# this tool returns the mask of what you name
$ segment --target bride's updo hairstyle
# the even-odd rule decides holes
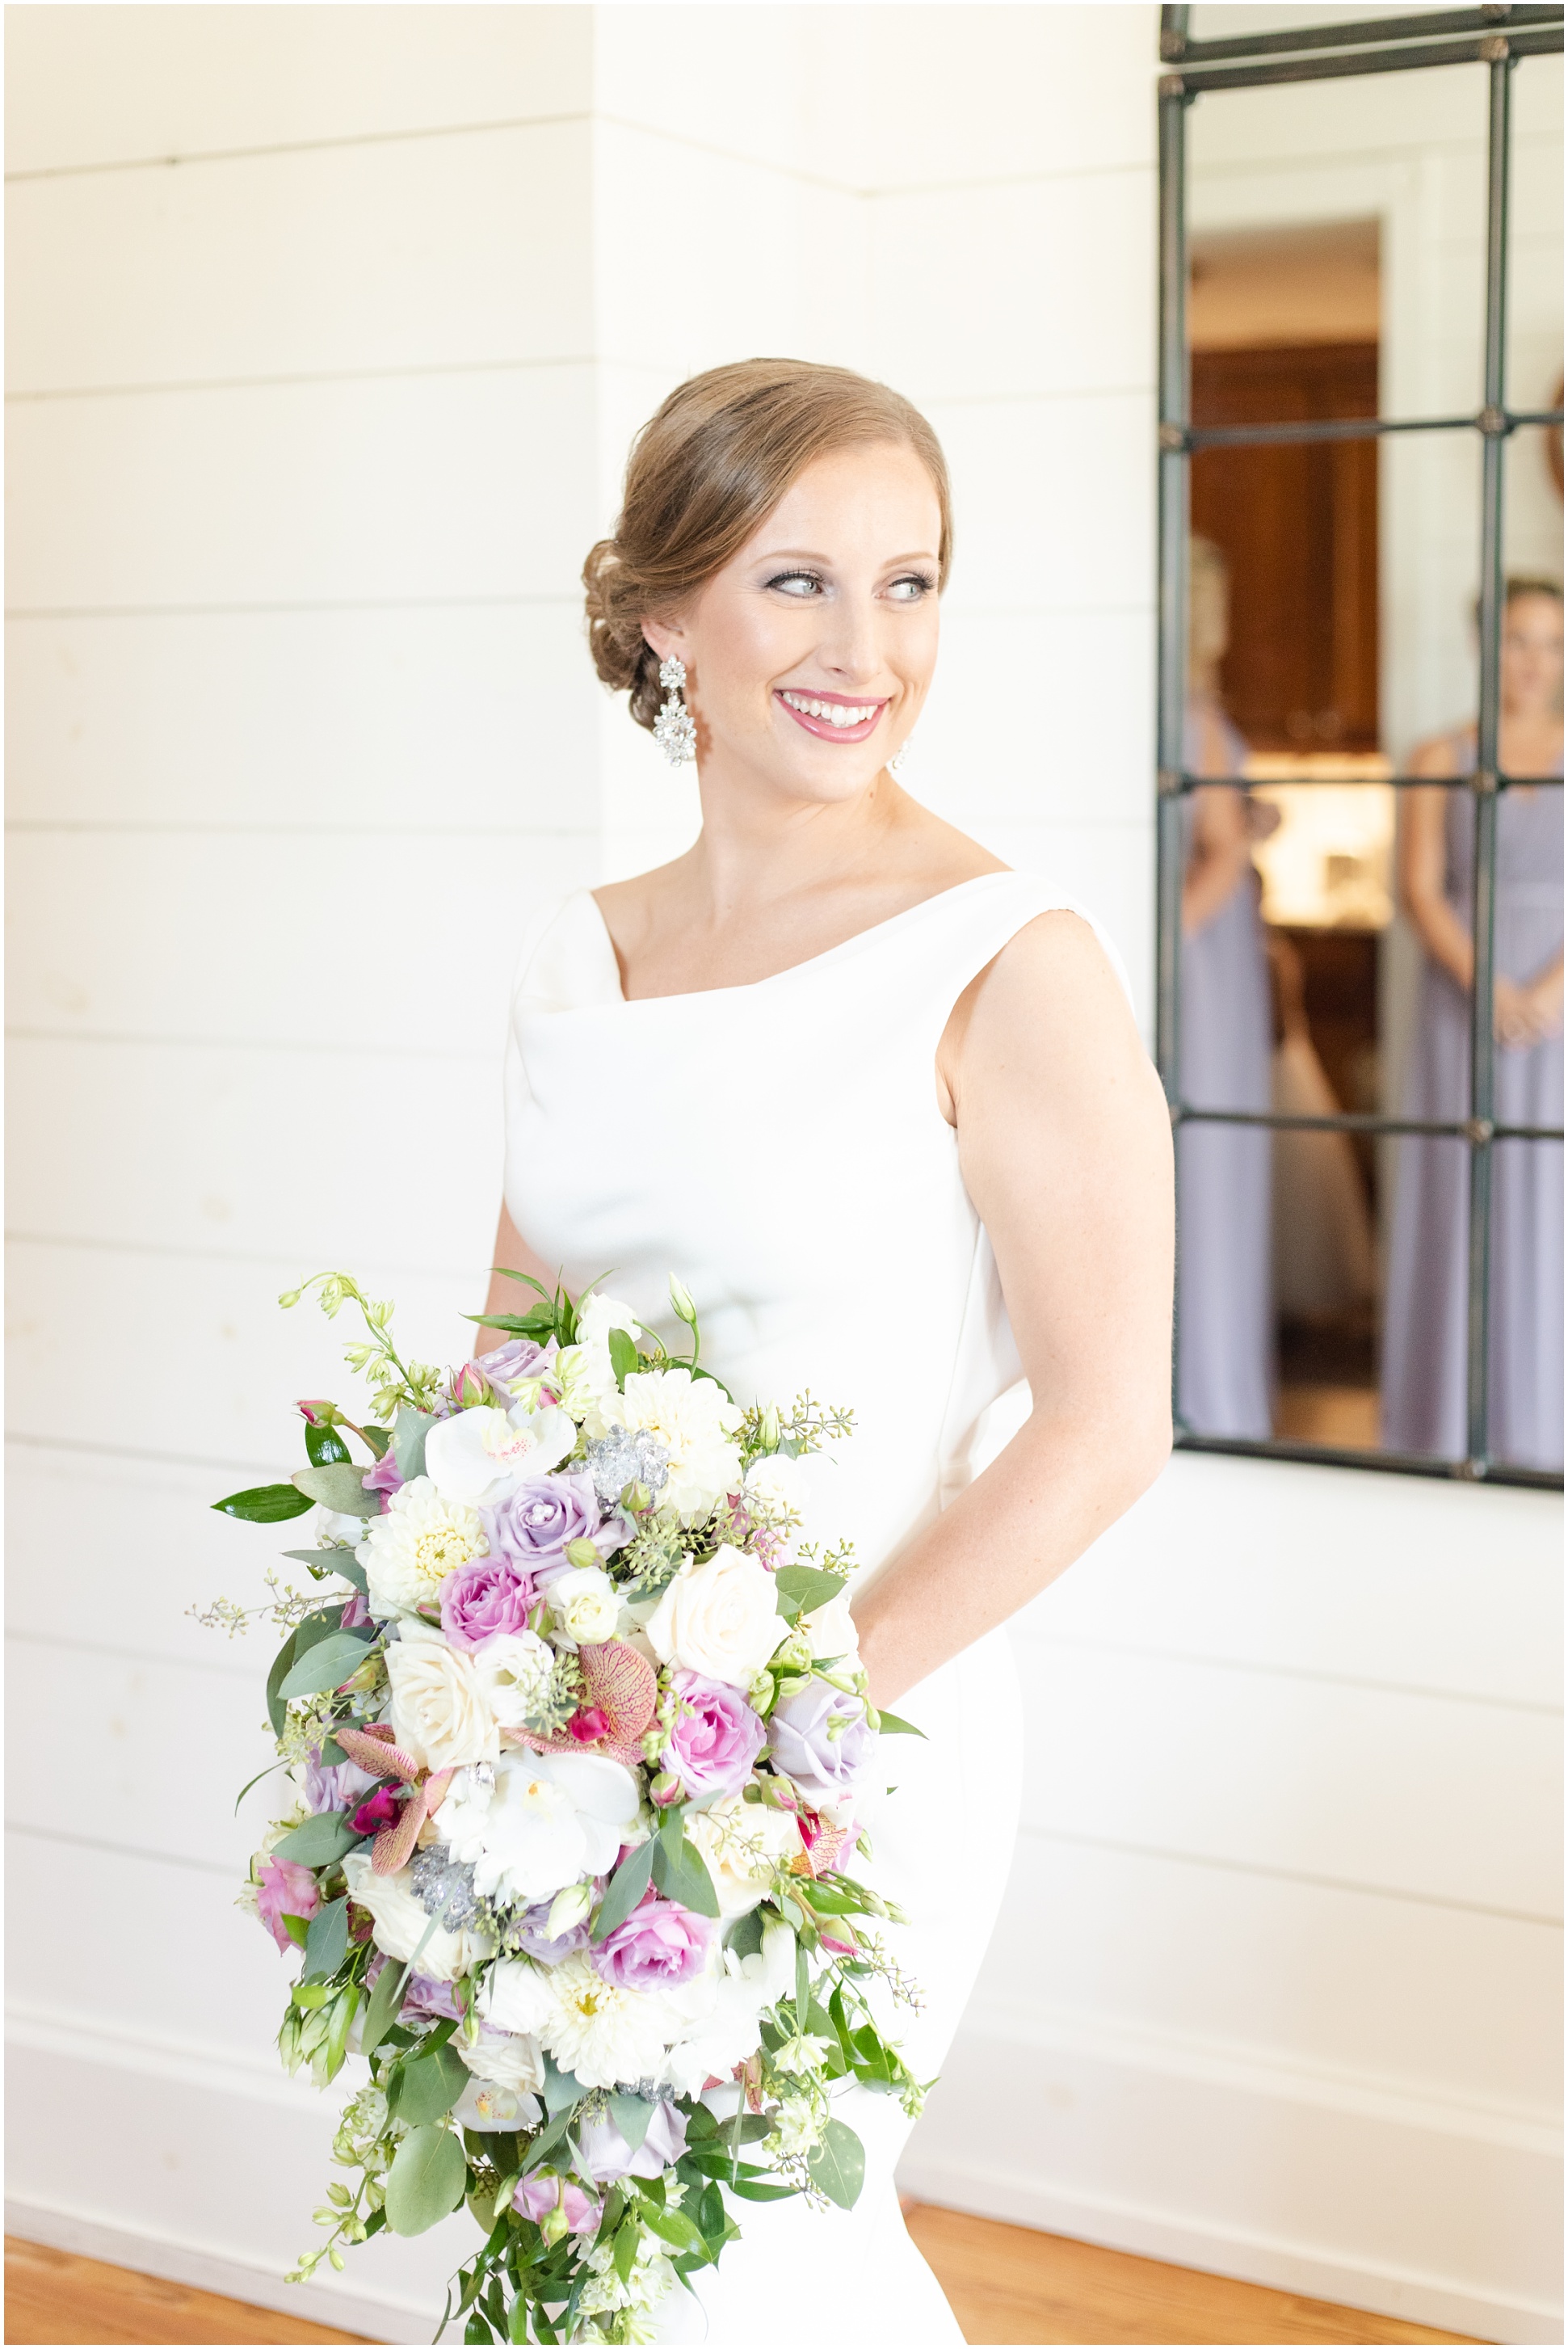
[[[708,370],[676,388],[635,438],[628,462],[621,512],[613,536],[593,545],[583,566],[590,645],[597,673],[608,688],[629,691],[632,716],[651,730],[662,700],[658,657],[642,636],[643,618],[671,612],[730,561],[805,469],[823,455],[849,447],[892,442],[911,448],[928,471],[940,505],[939,585],[945,585],[953,552],[950,488],[944,455],[933,428],[913,405],[892,388],[846,369],[787,359],[753,359]]]

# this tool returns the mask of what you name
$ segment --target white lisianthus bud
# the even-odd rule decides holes
[[[678,1318],[688,1326],[695,1328],[697,1317],[695,1304],[688,1290],[677,1276],[672,1273],[669,1278],[669,1291],[672,1304]]]
[[[546,1937],[552,1940],[558,1939],[570,1931],[585,1919],[593,1904],[594,1896],[593,1883],[581,1882],[565,1888],[555,1896],[547,1920]]]

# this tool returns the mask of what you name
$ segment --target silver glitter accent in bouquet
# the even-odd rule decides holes
[[[412,1892],[428,1914],[438,1917],[443,1927],[451,1931],[473,1920],[478,1907],[473,1866],[452,1861],[444,1847],[433,1846],[416,1852],[411,1865]]]
[[[639,1484],[652,1495],[656,1495],[668,1480],[669,1448],[648,1431],[614,1428],[606,1436],[588,1443],[585,1460],[599,1500],[606,1509],[615,1506],[627,1485]]]

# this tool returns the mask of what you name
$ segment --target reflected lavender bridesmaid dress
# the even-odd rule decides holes
[[[1382,1438],[1393,1449],[1457,1456],[1466,1452],[1469,1148],[1460,1141],[1406,1137],[1400,1145],[1385,1319]],[[1492,1456],[1513,1464],[1551,1470],[1563,1465],[1563,1161],[1562,1144],[1513,1142],[1493,1147],[1488,1444]],[[1528,982],[1561,950],[1563,935],[1563,810],[1560,790],[1504,793],[1498,808],[1495,964],[1499,975]],[[1470,1114],[1470,999],[1447,972],[1426,961],[1403,1113],[1421,1119],[1459,1120]],[[1563,1104],[1563,1044],[1559,1037],[1523,1050],[1497,1045],[1493,1114],[1500,1124],[1562,1126]],[[1446,896],[1469,926],[1475,809],[1463,789],[1448,792]],[[1474,767],[1473,740],[1455,743],[1457,772]]]
[[[1221,1125],[1184,1125],[1178,1134],[1179,1299],[1178,1404],[1181,1418],[1199,1433],[1262,1439],[1271,1433],[1271,1136],[1266,1130]],[[1210,920],[1182,939],[1180,994],[1180,1070],[1182,1098],[1194,1106],[1267,1112],[1271,1104],[1272,1021],[1258,881],[1250,868]],[[1220,717],[1231,774],[1241,775],[1248,747],[1229,721]],[[1197,758],[1197,723],[1189,718],[1182,754],[1191,771]],[[1193,809],[1185,804],[1184,848],[1190,845]]]

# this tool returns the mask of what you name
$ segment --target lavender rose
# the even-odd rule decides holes
[[[377,1783],[375,1776],[347,1760],[333,1765],[322,1765],[319,1747],[311,1747],[304,1769],[304,1795],[312,1813],[347,1808]]]
[[[441,1628],[453,1647],[472,1651],[498,1633],[514,1634],[526,1630],[536,1596],[532,1579],[505,1557],[485,1556],[454,1570],[439,1586]]]
[[[544,1348],[526,1338],[514,1337],[490,1351],[475,1357],[473,1365],[505,1398],[507,1406],[511,1403],[513,1382],[542,1374],[555,1355],[555,1340]]]
[[[580,1471],[525,1479],[500,1502],[480,1509],[492,1554],[505,1554],[520,1570],[544,1574],[571,1568],[564,1550],[574,1540],[590,1539],[603,1556],[627,1540],[629,1534],[619,1516],[602,1526],[600,1505],[591,1477]]]
[[[649,1891],[622,1924],[613,1930],[593,1952],[594,1967],[604,1979],[618,1987],[637,1991],[655,1991],[677,1988],[696,1978],[706,1967],[717,1923]]]
[[[628,2175],[653,2178],[682,2158],[686,2148],[686,2116],[669,2100],[661,2100],[654,2108],[643,2143],[634,2153],[607,2114],[588,2125],[579,2136],[584,2171],[595,2183],[605,2184]]]
[[[589,1947],[591,1938],[586,1918],[552,1938],[547,1930],[555,1895],[513,1914],[508,1941],[542,1964],[553,1965],[576,1951]],[[603,1880],[596,1878],[593,1882],[595,1902],[603,1891]]]
[[[814,1805],[851,1795],[875,1754],[876,1737],[866,1723],[863,1702],[817,1681],[777,1708],[769,1725],[775,1764]],[[838,1735],[829,1733],[834,1722],[843,1724]]]
[[[743,1787],[768,1733],[762,1721],[734,1687],[681,1669],[671,1675],[671,1684],[681,1702],[661,1757],[662,1767],[680,1779],[688,1797],[699,1799],[713,1795],[734,1795]]]

